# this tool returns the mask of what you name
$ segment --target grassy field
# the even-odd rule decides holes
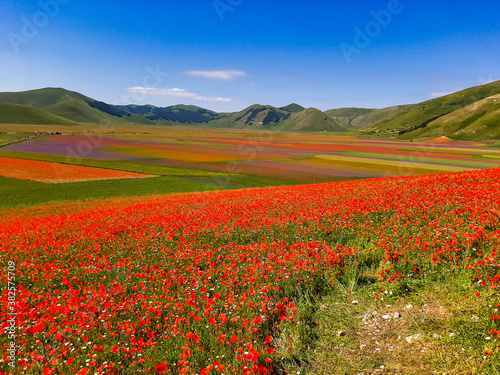
[[[93,201],[114,198],[139,197],[184,192],[195,192],[231,189],[240,189],[267,186],[281,186],[298,184],[298,181],[266,177],[235,174],[221,174],[216,177],[199,175],[185,176],[162,176],[145,179],[133,179],[98,181],[78,182],[59,184],[51,184],[0,177],[0,210],[33,206],[38,205],[85,201]]]
[[[62,164],[158,176],[142,180],[128,180],[73,182],[62,185],[13,180],[6,171],[0,181],[0,189],[3,193],[0,202],[1,209],[57,202],[140,196],[169,193],[216,190],[327,182],[387,176],[430,174],[440,172],[453,172],[500,166],[500,152],[486,143],[457,142],[437,144],[432,141],[421,143],[359,138],[331,134],[276,132],[253,130],[206,129],[186,127],[135,125],[12,125],[1,125],[0,138],[6,142],[0,149],[0,158],[12,158],[48,162],[56,169]],[[24,138],[34,134],[43,134],[31,139]]]

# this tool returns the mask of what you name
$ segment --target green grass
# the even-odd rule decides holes
[[[9,143],[20,142],[24,136],[33,136],[33,134],[31,133],[23,133],[15,132],[9,133],[5,132],[1,132],[0,135],[0,143],[4,143],[2,142]]]
[[[92,201],[105,199],[135,197],[177,193],[232,189],[252,188],[257,187],[290,185],[297,184],[297,181],[258,176],[252,176],[237,174],[220,174],[216,176],[200,175],[186,176],[162,176],[144,179],[134,179],[112,180],[51,184],[0,177],[0,210],[26,207],[39,205],[86,201]]]
[[[481,293],[481,298],[476,295],[479,291],[473,271],[460,264],[455,270],[448,265],[430,265],[419,274],[408,277],[399,282],[382,284],[376,282],[374,276],[378,275],[385,262],[383,254],[374,254],[369,243],[361,244],[352,240],[349,245],[364,247],[358,258],[345,266],[345,271],[338,273],[333,283],[321,283],[319,275],[314,288],[300,292],[299,315],[295,322],[280,325],[280,339],[276,344],[288,374],[340,375],[385,373],[405,375],[424,374],[500,374],[499,363],[500,355],[488,333],[496,324],[490,317],[492,292]],[[411,344],[405,339],[414,335],[420,335]],[[486,350],[491,354],[487,359],[483,356]],[[391,319],[383,319],[383,315],[392,315]],[[392,318],[398,312],[400,317]]]
[[[67,125],[73,125],[77,123],[67,119],[53,114],[44,110],[23,105],[15,104],[0,104],[0,123],[19,124],[44,124]]]

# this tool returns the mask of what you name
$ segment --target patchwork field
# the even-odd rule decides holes
[[[38,176],[24,170],[24,175],[13,172],[14,166],[1,163],[0,186],[4,199],[0,201],[0,208],[70,200],[84,200],[202,190],[212,190],[340,181],[351,179],[463,171],[496,167],[500,165],[500,151],[487,143],[453,142],[442,138],[422,143],[358,138],[325,134],[298,134],[251,130],[204,129],[184,127],[150,126],[122,126],[120,134],[112,131],[100,132],[97,127],[73,126],[69,134],[67,127],[61,125],[37,129],[37,137],[25,140],[22,134],[11,130],[8,134],[11,143],[0,147],[0,158],[29,160],[67,165],[64,169],[75,171],[72,176],[41,176],[49,169],[42,167],[37,170]],[[106,173],[111,178],[128,178],[143,175],[156,176],[143,181],[121,182],[122,189],[93,181]],[[43,182],[72,181],[72,194],[43,186],[27,185],[13,178]],[[73,169],[69,165],[99,169],[92,172]],[[21,189],[26,193],[19,195]],[[16,133],[19,139],[13,138]]]

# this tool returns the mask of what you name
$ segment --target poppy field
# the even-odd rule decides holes
[[[150,175],[94,168],[39,161],[18,159],[14,158],[4,158],[0,157],[0,163],[2,167],[0,170],[0,176],[10,178],[35,181],[49,183],[63,183],[79,181],[86,181],[116,179],[141,178],[153,177]]]
[[[500,168],[455,173],[385,178],[298,186],[170,195],[130,200],[115,200],[6,211],[0,217],[0,253],[3,281],[0,372],[4,374],[204,374],[355,373],[344,370],[325,370],[327,358],[319,362],[322,332],[341,323],[338,313],[347,310],[346,319],[367,305],[387,308],[410,302],[414,304],[431,289],[470,303],[440,327],[438,321],[415,324],[413,329],[436,329],[428,334],[418,333],[426,348],[443,348],[442,357],[434,356],[430,369],[451,373],[499,374],[500,304],[498,290],[500,283]],[[332,357],[354,344],[348,355],[360,354],[349,366],[363,366],[366,373],[380,369],[387,374],[415,373],[403,366],[417,350],[413,348],[393,363],[363,362],[375,354],[364,352],[352,327],[334,335],[335,347],[328,347],[325,358]],[[338,318],[325,320],[326,312]]]

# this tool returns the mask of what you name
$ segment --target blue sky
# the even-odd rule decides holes
[[[235,111],[256,103],[282,106],[294,102],[323,110],[347,106],[379,107],[418,102],[450,92],[500,79],[500,3],[496,1],[366,0],[341,1],[201,0],[184,1],[76,0],[0,0],[0,91],[20,91],[45,87],[63,87],[109,103],[120,104],[151,104],[162,106],[177,104],[192,104],[219,111]]]

